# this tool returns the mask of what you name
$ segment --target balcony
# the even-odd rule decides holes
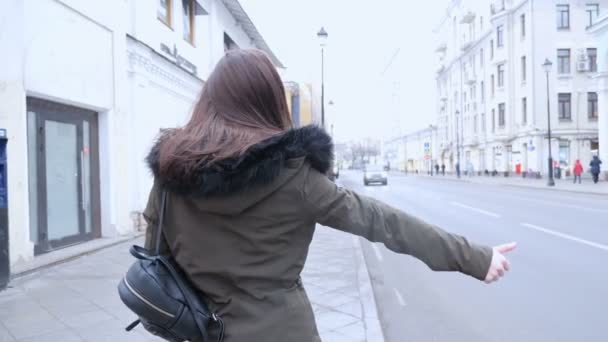
[[[445,66],[443,62],[440,62],[438,66],[437,67],[436,72],[437,74],[441,74],[445,69]]]
[[[467,11],[463,16],[460,22],[462,24],[468,24],[472,23],[475,19],[476,15],[471,11]]]
[[[464,51],[468,50],[474,44],[475,40],[471,37],[463,37],[461,41],[461,50]]]
[[[444,53],[447,49],[447,44],[444,42],[438,45],[435,51],[435,52],[440,53]]]
[[[496,0],[492,2],[490,6],[491,14],[494,15],[498,14],[502,12],[506,9],[505,6],[505,0]]]
[[[474,84],[476,81],[476,76],[474,72],[470,72],[468,71],[464,73],[464,82],[469,85]]]

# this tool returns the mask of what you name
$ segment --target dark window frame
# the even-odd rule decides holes
[[[504,87],[505,85],[505,64],[503,63],[498,65],[497,66],[497,87],[500,89]]]
[[[496,42],[497,48],[500,48],[504,46],[504,26],[502,25],[498,25],[496,28]]]
[[[172,17],[173,19],[173,0],[164,0],[166,3],[166,17],[162,16],[158,9],[157,10],[157,19],[171,29],[172,29],[173,22]],[[161,7],[161,5],[160,1],[164,1],[163,0],[159,0],[158,6]]]
[[[560,30],[569,30],[570,28],[570,5],[568,4],[557,4],[556,7],[556,19],[557,29]]]
[[[184,21],[183,32],[183,39],[187,42],[193,46],[195,46],[195,5],[194,0],[182,0],[182,20]],[[188,23],[189,33],[186,29],[186,23]]]
[[[588,118],[592,120],[597,120],[599,115],[598,102],[598,93],[596,92],[588,92],[587,94],[588,114]]]
[[[569,49],[558,49],[557,52],[558,70],[558,74],[562,74],[563,75],[567,74],[571,74],[571,50]]]
[[[589,71],[592,72],[597,72],[597,48],[587,48],[586,50],[587,56],[589,59]]]
[[[587,28],[593,26],[594,22],[599,16],[600,11],[600,7],[599,3],[587,3],[586,6],[586,10],[585,10],[588,16],[588,23]],[[594,8],[590,8],[593,7],[594,5]]]
[[[572,121],[572,98],[571,93],[558,93],[558,117],[560,121]]]
[[[527,97],[523,97],[522,100],[522,124],[525,125],[527,124]]]

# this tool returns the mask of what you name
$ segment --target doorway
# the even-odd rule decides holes
[[[33,98],[27,98],[29,184],[30,218],[30,236],[35,245],[35,254],[41,254],[95,238],[100,237],[100,216],[97,113],[88,110]]]

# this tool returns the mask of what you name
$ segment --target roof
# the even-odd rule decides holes
[[[272,51],[267,44],[241,5],[238,0],[222,0],[224,5],[230,13],[236,20],[250,38],[255,46],[259,49],[262,50],[268,54],[275,66],[282,68],[286,68],[284,66]]]

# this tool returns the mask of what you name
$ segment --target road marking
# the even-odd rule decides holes
[[[608,252],[608,245],[604,245],[583,239],[567,234],[555,231],[535,225],[527,223],[521,223],[521,225],[547,234],[559,237],[576,242],[600,249]]]
[[[372,247],[376,256],[379,261],[382,261],[383,259],[382,255],[376,243],[372,243]]]
[[[404,299],[399,291],[395,288],[393,288],[394,293],[397,298],[398,301],[401,306],[406,306]]]
[[[493,217],[498,218],[501,216],[497,214],[492,212],[477,208],[470,206],[457,202],[451,202],[452,205],[467,209],[489,216]]]

